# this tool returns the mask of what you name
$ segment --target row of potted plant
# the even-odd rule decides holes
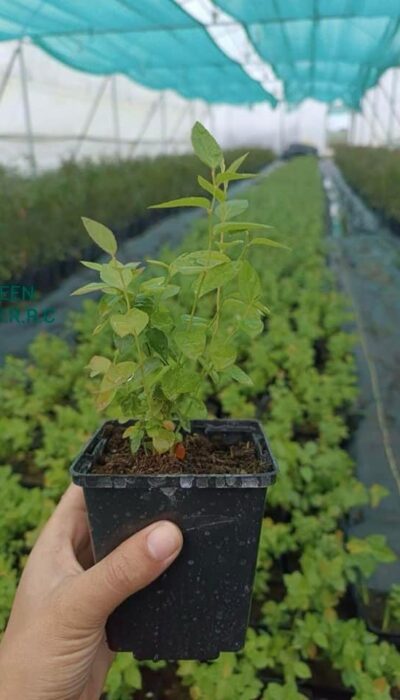
[[[74,162],[65,162],[59,169],[45,172],[34,178],[25,176],[6,168],[0,168],[0,279],[4,282],[18,278],[26,282],[32,280],[40,287],[44,287],[70,271],[72,264],[81,258],[84,251],[89,255],[95,248],[91,249],[80,222],[80,211],[109,225],[121,235],[125,233],[132,235],[140,231],[151,218],[148,206],[153,203],[155,190],[163,200],[193,191],[192,183],[198,171],[196,159],[192,154],[151,158]],[[271,162],[275,156],[270,150],[253,148],[249,154],[249,167],[256,171]],[[228,156],[233,159],[239,155],[239,151],[231,150]]]
[[[220,417],[259,418],[266,425],[282,472],[271,493],[263,527],[252,626],[244,652],[224,654],[213,663],[179,662],[177,673],[181,684],[196,698],[228,700],[239,697],[275,699],[308,697],[306,685],[335,670],[329,683],[345,683],[359,700],[391,697],[399,683],[399,655],[390,644],[378,644],[361,621],[349,618],[349,609],[343,609],[348,584],[368,575],[378,561],[389,561],[393,556],[379,537],[346,541],[340,524],[353,507],[377,503],[384,494],[378,486],[368,490],[353,478],[353,466],[342,444],[348,435],[347,418],[356,394],[351,337],[340,329],[347,315],[343,299],[335,292],[326,266],[322,239],[324,202],[316,163],[306,160],[285,166],[249,192],[251,218],[274,223],[280,239],[292,247],[291,253],[266,248],[267,255],[253,258],[272,312],[263,333],[240,343],[237,363],[253,383],[229,383],[216,392],[210,380],[204,383],[204,397],[211,412]],[[8,547],[0,581],[3,619],[20,563],[34,535],[25,540],[13,517],[13,499],[36,498],[45,504],[58,497],[68,482],[67,468],[77,449],[94,430],[98,421],[82,368],[94,355],[107,354],[106,339],[91,335],[97,309],[90,303],[84,313],[75,317],[74,330],[78,343],[73,350],[57,338],[38,338],[32,346],[29,361],[9,359],[0,379],[5,412],[0,420],[0,447],[2,460],[23,473],[23,483],[43,482],[44,490],[23,488],[7,471],[4,480],[17,493],[8,500]],[[109,697],[115,700],[131,699],[135,687],[152,674],[172,675],[165,663],[140,665],[125,654],[119,656],[108,679]],[[182,254],[198,248],[206,233],[202,223],[185,242]],[[165,250],[160,258],[167,265],[178,253]],[[24,516],[27,530],[33,527],[27,506]],[[205,300],[201,312],[207,313]]]
[[[398,150],[381,147],[352,146],[338,145],[335,149],[335,160],[351,187],[363,197],[370,206],[382,214],[388,221],[396,226],[400,226],[400,207],[398,195],[400,183],[400,154]]]

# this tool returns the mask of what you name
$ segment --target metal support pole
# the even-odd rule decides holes
[[[118,103],[117,80],[117,76],[113,75],[111,81],[111,104],[112,108],[113,128],[115,143],[115,149],[116,157],[120,159],[121,153],[121,144],[120,127],[119,114]]]
[[[20,52],[20,46],[19,44],[13,52],[8,63],[0,85],[0,101],[1,101],[7,86],[16,60]]]
[[[18,55],[19,56],[20,70],[21,84],[24,113],[28,151],[28,158],[30,163],[32,174],[37,175],[37,166],[35,154],[34,141],[30,105],[29,97],[27,76],[22,43],[20,43]]]
[[[161,104],[162,100],[162,92],[157,98],[151,105],[146,115],[141,129],[139,132],[138,138],[133,145],[129,154],[132,158],[138,147],[142,141],[147,129]]]
[[[394,123],[396,116],[396,102],[397,94],[398,74],[398,70],[394,67],[392,77],[391,92],[389,100],[389,116],[388,133],[388,137],[387,141],[388,145],[392,145],[393,139]]]
[[[350,144],[354,144],[354,140],[355,122],[355,114],[353,110],[351,112],[350,123],[349,138],[348,140]]]
[[[167,93],[163,92],[161,98],[160,110],[161,128],[161,153],[163,152],[167,153],[168,148],[167,139],[167,113],[166,94]]]
[[[167,144],[168,146],[171,145],[174,140],[174,136],[178,133],[178,131],[187,112],[187,105],[188,104],[184,103],[183,108],[180,112],[176,121],[170,133]]]
[[[283,153],[285,147],[284,140],[285,136],[284,127],[284,121],[285,113],[284,111],[285,107],[282,101],[279,107],[278,118],[279,148],[279,156]]]
[[[90,109],[81,133],[78,137],[77,142],[75,148],[71,154],[73,159],[77,157],[79,153],[85,138],[86,137],[97,111],[99,105],[104,93],[107,86],[110,80],[110,76],[106,76],[101,83],[97,92],[93,103]]]

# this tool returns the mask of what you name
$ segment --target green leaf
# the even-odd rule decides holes
[[[231,366],[233,367],[228,368],[227,373],[230,377],[239,383],[248,386],[253,386],[253,382],[249,375],[244,372],[241,368],[236,365]]]
[[[152,437],[152,440],[155,451],[160,454],[167,452],[174,445],[175,441],[175,436],[174,432],[169,431],[163,428],[159,428],[149,432],[150,437]]]
[[[130,659],[131,662],[127,669],[123,673],[125,681],[128,685],[130,689],[138,689],[138,690],[142,688],[142,682],[141,673],[136,661],[134,659]],[[131,442],[132,445],[132,439]]]
[[[253,178],[257,176],[255,173],[241,173],[233,172],[228,170],[217,175],[216,180],[216,185],[219,186],[219,185],[227,182]]]
[[[170,368],[168,372],[162,377],[161,384],[165,396],[170,400],[174,400],[181,394],[193,392],[198,388],[200,380],[200,376],[191,370],[179,367],[177,368]]]
[[[104,292],[105,286],[103,283],[89,283],[75,290],[70,294],[73,295],[81,295],[94,292],[97,291],[103,290]]]
[[[147,263],[152,265],[161,267],[168,270],[169,269],[169,265],[161,261],[147,258],[146,261]]]
[[[104,410],[112,401],[115,397],[116,391],[115,389],[109,389],[99,392],[96,396],[96,410],[100,411]]]
[[[223,315],[228,322],[238,326],[238,330],[253,338],[260,334],[263,331],[264,325],[262,321],[260,311],[254,306],[245,303],[237,299],[230,298],[225,300],[223,306]]]
[[[191,133],[191,139],[194,151],[201,161],[212,169],[214,169],[223,164],[223,154],[220,147],[215,139],[205,127],[200,122],[196,121]]]
[[[295,676],[304,679],[310,678],[311,677],[311,673],[310,669],[307,664],[303,663],[305,662],[298,661],[293,664],[293,669]]]
[[[137,365],[135,362],[129,361],[126,361],[115,364],[111,364],[104,376],[102,381],[101,390],[106,390],[114,386],[118,386],[128,381],[133,375],[136,369]]]
[[[250,247],[252,245],[262,245],[272,247],[276,247],[291,250],[291,248],[285,245],[271,239],[262,237],[257,237],[252,239],[249,243]]]
[[[192,207],[198,207],[208,209],[210,208],[210,201],[204,197],[193,196],[191,197],[185,197],[149,206],[150,209],[167,208]]]
[[[102,267],[102,264],[89,261],[87,261],[81,260],[80,263],[86,267],[93,270],[100,271]]]
[[[178,399],[177,403],[178,411],[188,420],[206,418],[208,414],[206,406],[204,402],[194,397],[188,396],[183,396]]]
[[[248,152],[234,160],[228,167],[226,171],[227,172],[233,172],[233,173],[237,172],[237,171],[249,154]]]
[[[236,276],[239,270],[239,263],[233,260],[232,262],[224,263],[208,271],[201,286],[200,298],[211,291],[228,283]],[[197,280],[195,286],[195,292],[200,285],[200,280]]]
[[[260,297],[262,289],[260,280],[257,272],[248,261],[243,261],[240,268],[239,275],[239,290],[240,296],[245,302],[252,303]]]
[[[271,229],[272,227],[264,224],[249,222],[243,222],[241,221],[237,222],[225,221],[215,225],[214,229],[216,233],[221,232],[221,231],[226,233],[233,232],[238,232],[246,230],[262,230]]]
[[[191,359],[196,359],[201,356],[204,351],[206,342],[206,327],[203,325],[192,325],[191,328],[188,322],[187,324],[182,324],[175,332],[173,337],[179,351],[180,351],[187,357]]]
[[[148,314],[134,307],[125,314],[115,314],[110,317],[110,322],[114,331],[118,336],[123,337],[129,334],[135,335],[139,335],[148,324],[149,318]]]
[[[130,445],[132,453],[135,454],[139,450],[142,440],[144,436],[144,430],[137,424],[129,427],[123,432],[123,437],[128,437],[130,441]]]
[[[171,265],[171,276],[172,276],[179,272],[180,274],[187,275],[197,274],[209,270],[230,260],[226,255],[220,252],[216,251],[201,250],[180,255]]]
[[[86,217],[82,217],[82,221],[91,239],[103,250],[111,256],[115,256],[117,249],[117,243],[114,235],[111,230],[102,224]]]
[[[235,362],[236,358],[236,349],[234,345],[229,343],[224,334],[213,338],[208,348],[208,355],[215,369],[220,371],[224,370]]]
[[[99,355],[96,355],[92,357],[87,366],[88,369],[90,369],[90,376],[93,377],[99,374],[105,374],[111,365],[111,361],[107,358]]]
[[[206,191],[213,196],[220,202],[222,202],[225,200],[225,196],[224,192],[200,175],[199,175],[197,179],[200,186]]]
[[[153,351],[159,354],[165,361],[168,357],[168,350],[169,346],[168,339],[167,335],[161,330],[157,328],[149,328],[146,332],[146,339],[149,345]]]
[[[241,199],[234,199],[221,204],[216,207],[215,212],[219,219],[223,219],[234,218],[240,215],[248,209],[249,204],[247,200]]]
[[[133,274],[130,269],[119,268],[119,269],[113,266],[112,262],[101,266],[100,273],[100,277],[108,286],[113,287],[122,291],[127,287],[132,279]]]

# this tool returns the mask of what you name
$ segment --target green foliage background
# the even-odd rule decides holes
[[[168,199],[193,193],[193,184],[199,169],[199,161],[194,155],[149,158],[112,160],[98,163],[89,160],[80,164],[67,161],[56,171],[47,171],[34,178],[24,176],[0,166],[0,279],[5,282],[25,273],[29,274],[32,268],[41,267],[52,262],[74,258],[78,260],[87,246],[87,237],[81,226],[80,213],[118,229],[147,213],[147,207],[157,199]],[[249,167],[257,170],[273,160],[274,155],[270,150],[252,149],[249,155]],[[226,154],[232,159],[242,153],[233,149]]]
[[[392,150],[382,147],[348,146],[341,145],[335,147],[335,159],[349,184],[366,199],[369,205],[383,213],[388,218],[398,223],[400,222],[400,200],[399,196],[400,176],[400,150]]]

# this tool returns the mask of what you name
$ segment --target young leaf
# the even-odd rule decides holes
[[[225,198],[224,192],[217,187],[203,177],[199,175],[197,179],[200,186],[206,191],[217,199],[218,201],[223,202]]]
[[[194,196],[190,197],[185,197],[172,200],[158,204],[152,205],[147,208],[151,209],[166,208],[191,207],[198,207],[202,208],[209,209],[210,205],[210,202],[207,198],[198,196]]]
[[[272,228],[271,226],[262,224],[261,223],[245,222],[240,221],[238,222],[225,221],[215,225],[214,229],[216,233],[221,232],[221,231],[226,233],[233,232],[238,232],[248,230],[267,230]]]
[[[255,173],[239,173],[228,171],[223,172],[218,174],[216,178],[216,185],[219,186],[220,184],[227,183],[231,181],[241,180],[246,179],[253,178],[257,176]]]
[[[189,253],[185,253],[179,256],[176,260],[171,263],[171,277],[179,272],[180,274],[187,275],[197,274],[211,269],[226,262],[229,262],[229,258],[225,255],[217,251],[200,250]]]
[[[155,266],[161,267],[168,270],[169,269],[169,265],[161,261],[156,260],[152,259],[146,259],[146,262]]]
[[[160,454],[166,452],[174,445],[175,441],[175,434],[163,428],[159,428],[153,431],[149,431],[150,438],[152,436],[152,441],[155,451]]]
[[[233,367],[228,368],[227,373],[233,379],[239,383],[248,386],[253,386],[253,382],[249,375],[244,372],[241,368],[236,365],[231,366]]]
[[[104,284],[102,283],[89,283],[75,290],[70,294],[73,295],[81,295],[94,292],[96,291],[103,290],[103,292],[106,288]]]
[[[137,452],[140,446],[142,439],[144,436],[144,431],[138,424],[134,424],[136,425],[129,426],[124,432],[122,437],[129,438],[131,450],[134,455]]]
[[[137,366],[136,362],[129,361],[125,361],[110,366],[104,376],[103,381],[101,388],[107,389],[114,386],[118,386],[128,381],[133,375]]]
[[[86,217],[82,217],[82,221],[89,235],[98,246],[112,257],[117,253],[117,243],[112,231],[102,224]]]
[[[102,264],[89,261],[87,261],[81,260],[80,263],[86,267],[93,270],[100,271],[102,267]]]
[[[100,277],[108,286],[113,287],[120,290],[124,290],[128,286],[132,279],[133,275],[132,271],[129,269],[120,268],[120,269],[115,268],[112,264],[101,265],[100,273]]]
[[[247,200],[241,199],[234,199],[221,204],[216,207],[215,212],[218,218],[223,219],[235,218],[247,210],[249,205]]]
[[[93,377],[99,374],[105,374],[111,365],[111,361],[107,358],[99,355],[96,355],[92,357],[87,366],[88,369],[90,369],[90,376]]]
[[[233,172],[233,173],[237,172],[239,168],[242,164],[249,154],[248,152],[241,156],[239,157],[232,162],[228,167],[226,171],[227,172]]]
[[[239,273],[239,290],[240,296],[245,302],[252,303],[260,297],[261,293],[261,285],[259,277],[256,271],[248,261],[242,261]]]
[[[252,239],[249,243],[250,247],[252,245],[262,245],[272,247],[276,247],[291,250],[289,247],[276,241],[272,239],[261,237],[257,237]]]
[[[200,298],[211,291],[219,287],[222,287],[233,279],[239,271],[239,263],[235,261],[232,262],[224,263],[208,271],[201,286]],[[194,288],[196,292],[200,284],[199,278],[196,283]]]
[[[142,332],[148,323],[149,319],[148,314],[141,310],[134,307],[125,314],[115,314],[110,317],[110,322],[114,331],[118,336],[123,337],[129,334],[138,335]]]
[[[205,127],[201,123],[197,121],[194,126],[191,133],[191,139],[194,151],[200,160],[205,164],[211,168],[214,169],[223,164],[223,154],[220,147],[215,139]]]

